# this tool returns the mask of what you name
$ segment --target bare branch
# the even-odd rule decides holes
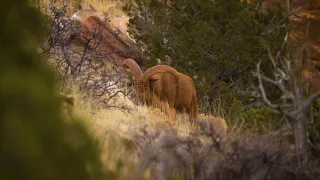
[[[279,22],[277,26],[276,26],[272,29],[267,32],[268,34],[272,32],[276,29],[280,27],[283,23],[284,22],[291,16],[296,14],[299,10],[300,10],[305,6],[301,6],[297,8],[289,13]]]
[[[111,31],[106,31],[106,25],[97,20],[97,24],[90,24],[91,21],[82,24],[76,23],[66,16],[67,6],[60,8],[54,3],[52,3],[45,7],[48,15],[47,23],[49,27],[47,33],[46,39],[40,45],[43,50],[41,55],[45,56],[46,63],[54,68],[57,72],[61,87],[62,90],[67,91],[74,85],[78,86],[81,92],[86,96],[98,101],[106,107],[116,107],[116,97],[121,91],[126,97],[131,89],[125,88],[125,90],[120,89],[126,86],[126,75],[118,68],[111,68],[107,67],[112,65],[109,60],[112,60],[112,54],[120,52],[106,46],[106,42],[110,42],[110,38],[115,38]],[[122,109],[124,105],[118,104],[120,109]],[[104,51],[105,47],[109,51]]]
[[[288,40],[288,32],[287,32],[280,49],[277,53],[275,57],[272,56],[270,50],[268,52],[269,57],[274,69],[273,74],[275,78],[274,80],[267,77],[261,75],[260,68],[260,61],[257,65],[257,69],[256,76],[258,78],[259,86],[262,96],[264,102],[270,107],[278,110],[290,119],[292,124],[296,146],[296,150],[297,156],[300,162],[300,156],[306,154],[307,150],[307,145],[310,142],[307,142],[308,124],[309,120],[310,110],[313,104],[320,96],[320,91],[312,95],[307,98],[305,97],[303,84],[301,81],[301,70],[293,69],[297,66],[291,66],[294,62],[286,52],[286,44]],[[282,94],[279,99],[283,103],[278,102],[276,103],[271,102],[267,97],[263,84],[262,80],[270,83],[281,90]]]
[[[320,91],[318,91],[318,92],[310,96],[307,100],[303,105],[303,111],[306,111],[304,112],[308,111],[314,102],[315,101],[320,97]]]
[[[262,93],[262,97],[265,103],[270,107],[274,109],[278,109],[279,107],[279,105],[273,104],[271,103],[267,97],[267,95],[266,95],[262,81],[262,79],[260,71],[260,66],[261,62],[259,62],[256,67],[257,69],[256,76],[258,79],[260,92]]]

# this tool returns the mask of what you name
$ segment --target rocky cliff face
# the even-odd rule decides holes
[[[88,44],[90,48],[94,49],[98,53],[103,56],[110,61],[117,65],[120,65],[124,59],[129,58],[135,59],[139,64],[144,64],[144,59],[139,52],[135,46],[134,42],[129,36],[127,29],[128,22],[129,18],[123,15],[121,16],[111,15],[107,13],[98,12],[94,7],[87,3],[81,3],[78,7],[78,11],[74,13],[71,17],[74,20],[79,21],[81,25],[79,33],[76,36],[75,40],[84,44]]]

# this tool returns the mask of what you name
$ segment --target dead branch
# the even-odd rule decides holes
[[[113,65],[110,62],[113,53],[117,53],[117,50],[100,53],[99,48],[104,46],[103,42],[105,42],[112,37],[103,34],[105,24],[101,24],[92,26],[82,26],[66,16],[66,13],[69,7],[66,5],[60,8],[55,4],[54,3],[43,7],[48,16],[47,20],[48,28],[46,39],[39,46],[44,50],[40,53],[46,58],[46,63],[54,68],[59,76],[59,81],[64,82],[63,86],[69,86],[67,87],[61,87],[61,89],[70,89],[73,84],[79,87],[80,90],[85,96],[90,97],[99,102],[105,107],[116,107],[116,96],[121,92],[125,97],[130,89],[126,88],[126,77],[124,72],[118,68],[112,68]],[[124,109],[123,105],[119,104],[119,108]],[[124,90],[116,89],[118,88],[124,88]]]
[[[277,110],[286,116],[291,121],[294,133],[297,153],[299,156],[305,153],[307,149],[307,143],[312,142],[307,138],[308,125],[310,120],[309,115],[311,113],[310,110],[313,104],[320,96],[320,91],[308,97],[305,96],[303,84],[302,79],[302,72],[298,72],[293,65],[294,61],[286,54],[286,45],[288,38],[288,31],[280,49],[276,54],[276,56],[272,56],[269,49],[269,57],[273,67],[273,72],[274,78],[270,78],[265,76],[261,73],[260,62],[256,65],[256,71],[253,75],[258,78],[259,89],[262,95],[262,98],[266,105],[272,108]],[[265,89],[263,82],[266,82],[278,88],[283,94],[279,97],[279,101],[274,102],[270,101],[266,94]]]

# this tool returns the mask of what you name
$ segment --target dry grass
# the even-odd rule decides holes
[[[75,92],[71,94],[75,97],[75,106],[73,111],[73,115],[80,117],[85,120],[87,124],[93,131],[97,136],[103,136],[104,131],[117,131],[117,133],[123,136],[128,137],[133,132],[138,129],[142,127],[147,126],[154,129],[160,127],[172,127],[178,130],[179,135],[185,135],[189,133],[191,125],[188,121],[188,116],[184,114],[178,114],[177,117],[178,121],[173,123],[169,121],[166,115],[157,109],[153,109],[144,105],[137,106],[130,100],[126,98],[122,97],[118,97],[117,101],[122,104],[125,103],[128,107],[132,109],[130,113],[122,109],[108,109],[92,107],[92,102],[89,102],[82,99],[80,93]]]
[[[121,5],[127,2],[127,0],[82,0],[83,3],[87,3],[94,7],[97,11],[102,13],[107,12],[115,16],[121,16],[126,14],[121,10],[120,5]],[[42,4],[59,3],[66,3],[71,7],[75,9],[77,8],[76,5],[78,4],[78,0],[40,0],[38,1]]]
[[[118,98],[119,103],[125,103],[134,110],[129,112],[119,109],[108,109],[98,108],[93,106],[94,102],[83,100],[80,93],[75,90],[71,94],[75,99],[75,104],[72,113],[73,117],[80,117],[87,126],[94,137],[99,141],[102,152],[101,158],[106,169],[121,172],[121,179],[126,179],[133,171],[137,164],[138,159],[137,156],[137,152],[133,148],[134,135],[141,129],[147,126],[149,131],[154,132],[158,129],[165,129],[172,127],[177,130],[179,136],[188,136],[190,131],[190,126],[187,115],[178,115],[178,122],[171,124],[168,123],[168,119],[166,115],[158,110],[149,108],[143,105],[139,106],[134,105],[131,100],[120,97]],[[120,168],[118,167],[120,162],[125,163],[125,165]],[[148,176],[147,172],[144,176]]]
[[[107,12],[114,16],[121,16],[126,14],[121,10],[120,5],[121,5],[127,2],[126,0],[83,0],[83,2],[86,2],[90,4],[99,12]]]
[[[181,114],[178,118],[178,122],[174,124],[168,124],[166,116],[157,110],[152,109],[145,106],[135,106],[129,99],[119,98],[134,110],[130,113],[117,109],[101,109],[91,105],[95,102],[89,102],[81,99],[81,94],[75,91],[73,95],[75,99],[75,106],[73,112],[73,116],[82,117],[95,138],[99,141],[101,149],[101,159],[105,168],[109,171],[114,172],[116,179],[156,179],[166,179],[174,177],[178,179],[206,180],[213,179],[250,179],[256,177],[261,179],[265,178],[278,179],[292,179],[297,178],[314,179],[320,177],[319,173],[318,162],[308,161],[296,171],[297,165],[289,142],[286,138],[281,138],[276,134],[269,134],[262,136],[256,136],[252,134],[244,132],[240,125],[235,125],[229,128],[227,136],[222,142],[215,140],[214,130],[204,128],[197,131],[190,127],[187,116]]]

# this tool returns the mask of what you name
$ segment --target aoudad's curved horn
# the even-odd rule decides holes
[[[139,80],[143,73],[140,67],[133,59],[128,58],[124,60],[122,64],[123,69],[124,68],[128,68],[132,71],[133,75],[136,80]]]

